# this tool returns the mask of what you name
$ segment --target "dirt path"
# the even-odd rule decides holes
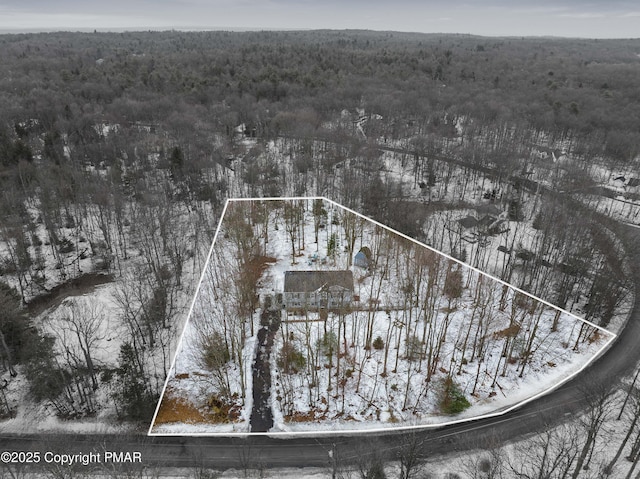
[[[38,296],[32,299],[27,305],[27,311],[31,317],[35,317],[47,309],[60,304],[68,297],[80,295],[88,293],[94,290],[96,286],[114,281],[114,275],[109,274],[91,273],[86,273],[53,288],[47,293]]]
[[[251,432],[266,432],[273,427],[273,414],[270,403],[271,399],[271,382],[270,365],[271,351],[274,341],[275,336],[280,326],[281,318],[281,310],[271,311],[267,310],[262,313],[261,322],[262,326],[258,333],[258,348],[255,362],[253,368],[253,407],[250,419]]]

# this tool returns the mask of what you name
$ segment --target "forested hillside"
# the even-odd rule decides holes
[[[227,33],[223,32],[57,33],[0,36],[0,303],[7,314],[0,319],[0,344],[6,369],[0,416],[20,416],[19,403],[26,397],[64,417],[92,417],[104,410],[126,419],[150,419],[225,199],[230,197],[322,195],[457,256],[596,323],[621,325],[620,312],[630,300],[628,280],[615,238],[597,216],[568,209],[562,195],[572,195],[610,214],[612,197],[623,194],[626,220],[636,222],[638,195],[631,180],[639,178],[640,114],[640,41],[493,38],[348,31]],[[466,231],[455,223],[480,203],[497,206],[504,228]],[[78,296],[92,293],[100,306],[93,314]],[[622,189],[612,190],[614,178],[622,178]]]

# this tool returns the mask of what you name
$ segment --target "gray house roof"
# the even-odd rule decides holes
[[[499,216],[503,211],[494,205],[489,203],[490,204],[486,204],[476,205],[475,209],[479,218],[486,216],[491,216],[495,217]]]
[[[466,216],[468,217],[461,218],[457,220],[456,220],[462,227],[466,229],[476,227],[478,224],[478,220],[475,218],[471,216]]]
[[[630,178],[626,186],[631,187],[635,187],[640,186],[640,178]]]
[[[340,270],[338,271],[286,271],[284,281],[284,292],[309,292],[316,291],[322,288],[328,288],[334,286],[339,286],[353,292],[353,273],[349,270]]]

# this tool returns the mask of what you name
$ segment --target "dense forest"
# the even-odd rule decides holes
[[[94,416],[113,401],[118,418],[149,420],[165,379],[190,300],[212,240],[225,199],[242,196],[324,196],[481,267],[485,266],[477,244],[464,252],[453,228],[443,240],[438,215],[452,204],[464,209],[483,199],[502,206],[510,222],[529,221],[542,235],[539,243],[523,244],[520,236],[505,237],[503,248],[511,255],[492,272],[552,302],[606,326],[629,297],[629,285],[615,239],[595,214],[575,214],[560,194],[593,189],[614,176],[636,173],[640,140],[639,41],[493,38],[352,31],[316,31],[308,32],[223,32],[55,33],[0,36],[0,243],[0,301],[6,314],[0,319],[0,345],[10,394],[16,377],[27,377],[30,400],[50,405],[60,417]],[[75,299],[55,300],[91,283],[110,283],[109,305],[104,314]],[[120,341],[108,359],[98,359],[106,340],[104,315],[116,321]],[[19,407],[3,394],[1,416],[19,415]],[[628,190],[625,202],[637,202],[638,194]],[[604,300],[587,302],[590,295]]]

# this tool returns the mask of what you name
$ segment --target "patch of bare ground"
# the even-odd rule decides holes
[[[44,294],[34,297],[27,305],[27,310],[33,318],[47,309],[61,304],[63,300],[70,296],[77,296],[91,292],[98,286],[104,284],[114,281],[115,276],[111,274],[93,273],[86,273],[52,288]]]
[[[297,411],[289,415],[284,415],[285,422],[294,423],[318,423],[329,420],[338,420],[343,421],[354,422],[358,421],[350,414],[347,414],[340,412],[332,416],[328,416],[326,411],[315,408],[307,412],[301,412]],[[393,415],[389,422],[396,422],[399,421]]]
[[[173,390],[167,387],[154,424],[187,423],[192,424],[213,422],[204,414],[193,404],[185,398],[176,397]]]
[[[270,256],[254,256],[249,262],[243,273],[245,275],[245,279],[251,284],[256,284],[264,272],[270,264],[274,264],[277,260],[277,259]]]
[[[317,409],[313,409],[308,412],[294,412],[293,414],[285,416],[285,421],[293,423],[316,422],[320,422],[326,419],[326,413]]]
[[[217,424],[235,422],[240,418],[240,409],[237,405],[227,404],[215,396],[211,396],[204,407],[198,407],[187,399],[177,395],[174,389],[168,387],[163,397],[155,422],[156,425],[163,424],[179,423],[194,424]]]

